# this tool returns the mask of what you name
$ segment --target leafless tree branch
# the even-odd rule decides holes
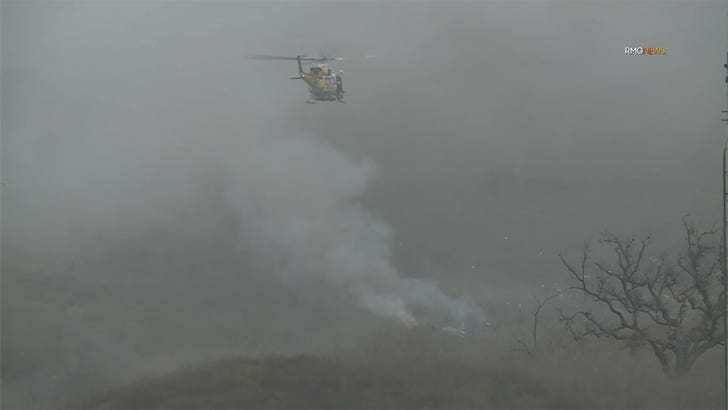
[[[585,242],[579,263],[569,263],[563,255],[559,255],[562,264],[577,284],[571,288],[593,300],[598,313],[584,310],[568,314],[561,313],[561,320],[575,341],[589,336],[611,338],[633,345],[649,345],[666,373],[673,375],[685,375],[700,355],[716,345],[723,344],[726,336],[724,324],[726,295],[724,285],[727,279],[721,268],[719,248],[716,244],[716,230],[700,231],[685,217],[683,221],[687,245],[684,253],[671,265],[662,258],[647,258],[646,254],[650,241],[649,237],[639,239],[635,236],[623,238],[605,232],[599,243],[611,249],[614,262],[590,261],[591,246]]]

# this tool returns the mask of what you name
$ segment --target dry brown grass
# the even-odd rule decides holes
[[[262,359],[224,359],[185,369],[164,377],[142,379],[132,384],[71,401],[68,407],[133,409],[142,408],[292,408],[303,409],[360,408],[364,409],[465,408],[718,408],[723,406],[722,354],[717,349],[702,359],[688,378],[672,379],[664,377],[648,351],[631,352],[615,349],[613,345],[595,342],[555,349],[533,357],[506,349],[486,348],[486,340],[430,337],[423,343],[423,334],[416,331],[397,335],[371,347],[359,356],[327,358],[313,356],[273,357]]]

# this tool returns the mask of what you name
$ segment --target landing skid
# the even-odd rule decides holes
[[[316,101],[314,100],[306,100],[305,103],[310,104],[316,104]],[[339,103],[345,103],[345,101],[341,100],[333,100]]]

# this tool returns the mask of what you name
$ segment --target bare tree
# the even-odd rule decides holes
[[[613,338],[626,344],[648,345],[660,363],[664,372],[669,375],[682,376],[688,373],[697,359],[713,346],[725,344],[726,335],[724,321],[726,313],[725,275],[721,267],[721,251],[716,239],[716,231],[699,231],[687,218],[683,219],[687,245],[685,252],[670,264],[663,258],[646,258],[645,253],[650,239],[621,238],[606,233],[599,243],[612,248],[613,264],[590,261],[590,246],[588,242],[584,246],[580,264],[573,265],[560,255],[562,263],[578,284],[572,288],[585,295],[602,308],[600,312],[583,310],[561,317],[573,337],[578,339],[587,336]]]
[[[551,300],[561,295],[557,292],[556,294],[552,294],[538,301],[532,313],[533,317],[532,338],[532,350],[528,345],[526,341],[524,336],[522,336],[516,340],[521,346],[520,350],[524,351],[531,356],[535,355],[538,351],[538,336],[539,316],[544,305]]]

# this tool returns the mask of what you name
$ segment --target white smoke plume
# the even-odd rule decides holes
[[[291,285],[322,282],[344,292],[361,307],[375,314],[398,319],[410,325],[437,318],[464,327],[466,322],[482,322],[483,314],[479,307],[462,298],[456,299],[444,294],[434,282],[401,276],[392,262],[392,231],[386,223],[362,207],[359,200],[375,171],[371,162],[354,158],[336,149],[318,137],[300,136],[294,138],[268,137],[251,140],[251,148],[236,155],[236,187],[230,199],[242,214],[242,237],[246,246],[251,247],[257,263],[281,281]]]

